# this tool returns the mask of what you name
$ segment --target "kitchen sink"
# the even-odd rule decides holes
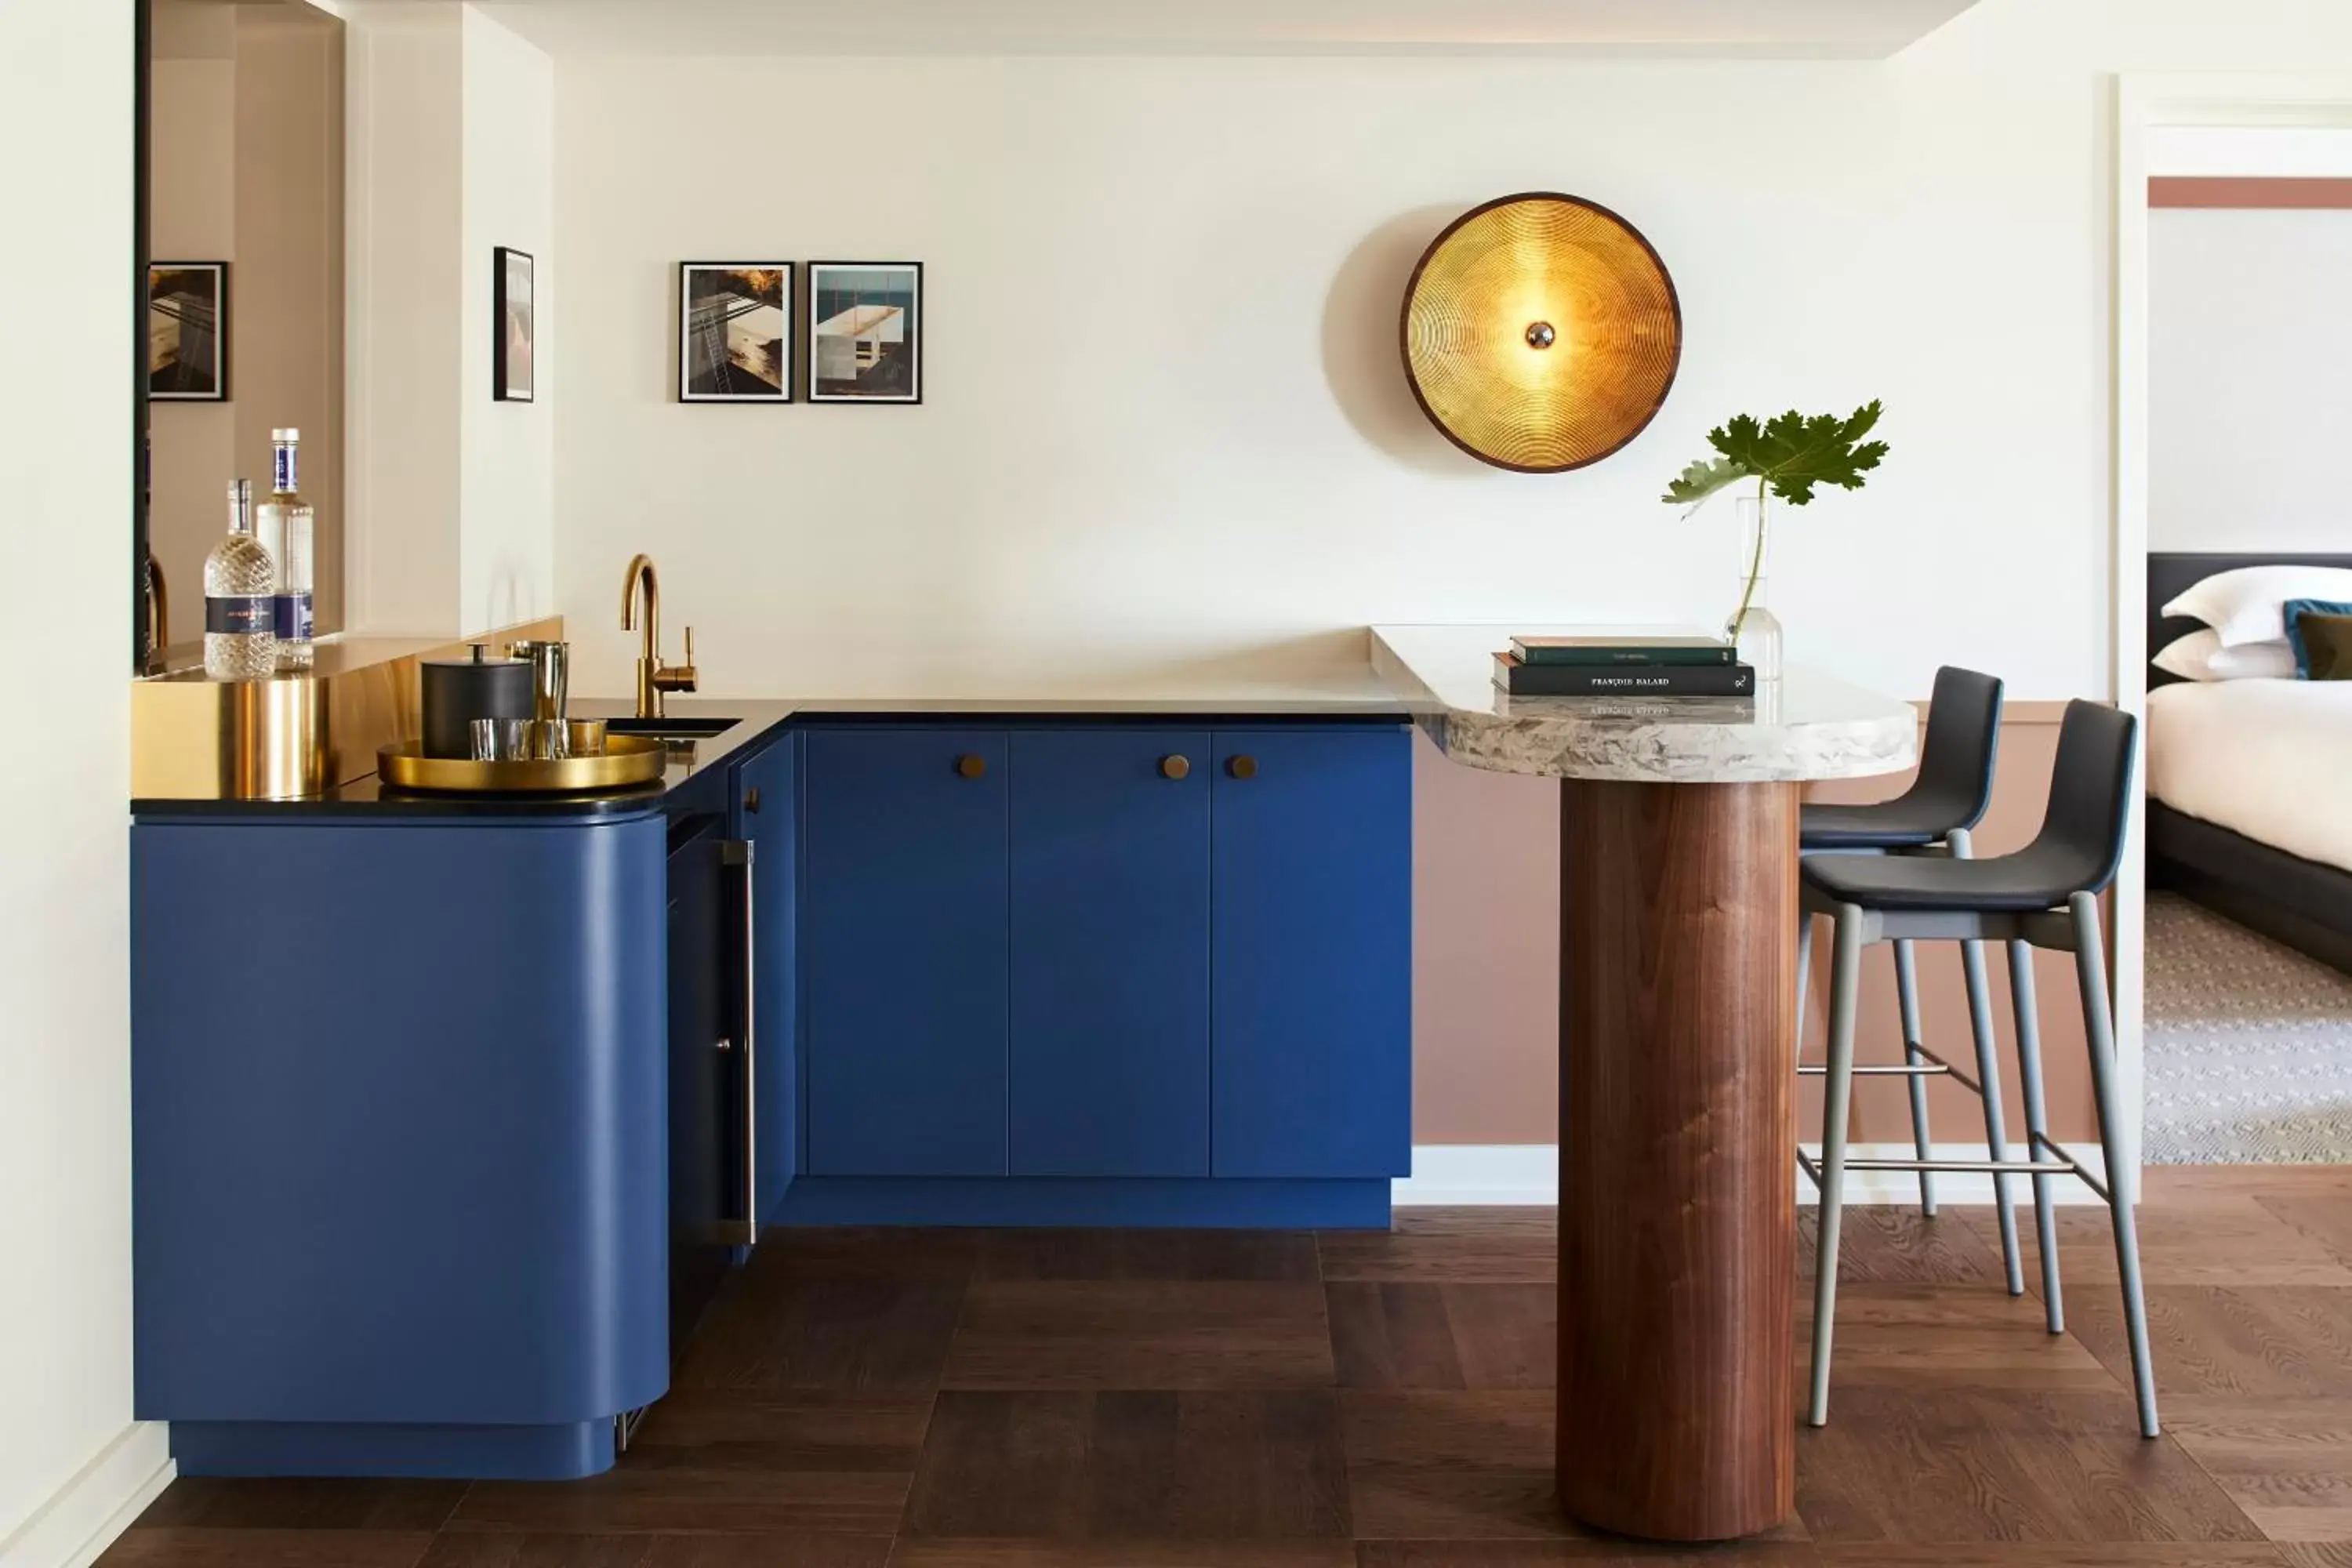
[[[651,718],[614,718],[606,721],[608,733],[657,737],[666,740],[689,741],[716,737],[743,721],[739,718],[694,715]]]

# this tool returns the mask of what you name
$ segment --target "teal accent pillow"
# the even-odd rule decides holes
[[[2285,601],[2281,612],[2294,658],[2298,679],[2352,679],[2352,647],[2347,647],[2342,626],[2326,624],[2332,619],[2352,616],[2352,603],[2303,598]],[[2316,623],[2307,628],[2304,621],[2307,616]]]

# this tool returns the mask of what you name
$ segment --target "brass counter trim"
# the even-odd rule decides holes
[[[562,640],[561,616],[496,629],[471,639],[341,637],[318,643],[313,670],[250,682],[209,681],[199,667],[132,680],[131,799],[288,799],[317,795],[373,773],[380,747],[422,734],[418,662],[428,658],[462,657],[469,641]]]

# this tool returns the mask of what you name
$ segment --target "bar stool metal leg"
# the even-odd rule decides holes
[[[1801,1059],[1814,919],[1811,914],[1800,911],[1797,952],[1796,992],[1797,1015],[1796,1018],[1795,1054]]]
[[[1990,1159],[1998,1163],[2009,1159],[1996,1049],[1982,941],[1963,942],[1962,957],[1983,1107]],[[2006,1174],[1996,1171],[1990,1175],[2009,1295],[2023,1295],[2024,1288],[2015,1216]]]
[[[1992,1018],[1981,942],[1962,942],[1963,973],[1985,1113],[1989,1158],[1997,1161],[2006,1159],[2005,1117],[2000,1096],[1995,1052],[1998,1042]],[[2011,1296],[2022,1295],[2024,1285],[2015,1219],[2005,1174],[1993,1173],[1991,1178],[2007,1288]],[[1973,858],[1972,837],[1967,829],[1956,829],[1946,837],[1949,853],[1954,859]]]
[[[1892,942],[1906,1064],[1916,1068],[1925,1064],[1913,945],[1907,939]],[[1932,1158],[1926,1077],[1915,1071],[1907,1079],[1916,1158],[1924,1164]],[[1937,1208],[1931,1173],[1923,1168],[1917,1174],[1921,1211],[1925,1216],[1935,1217]]]
[[[1857,907],[1841,904],[1835,920],[1825,1093],[1808,1425],[1826,1426],[1842,1214],[1842,1197],[1853,1075],[1854,1026],[1864,916]]]
[[[2159,1431],[2147,1326],[2145,1302],[2131,1183],[2117,1147],[2123,1121],[2116,1080],[2114,1039],[2096,895],[2078,891],[2068,900],[2072,914],[2078,981],[2084,1009],[2124,1310],[2126,1317],[2141,1436],[2153,1438]]]
[[[2049,1138],[2043,1089],[2032,946],[2023,941],[2011,941],[2007,945],[2017,1033],[2020,1071],[2029,1140],[2029,1158],[2040,1158]],[[2063,1333],[2064,1323],[2056,1242],[2053,1175],[2038,1173],[2031,1177],[2047,1329],[2053,1334]]]

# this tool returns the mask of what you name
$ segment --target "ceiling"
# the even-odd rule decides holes
[[[1974,0],[484,0],[480,8],[552,55],[568,56],[1118,54],[1517,54],[1612,58],[1870,58],[1889,56],[1965,10]]]

